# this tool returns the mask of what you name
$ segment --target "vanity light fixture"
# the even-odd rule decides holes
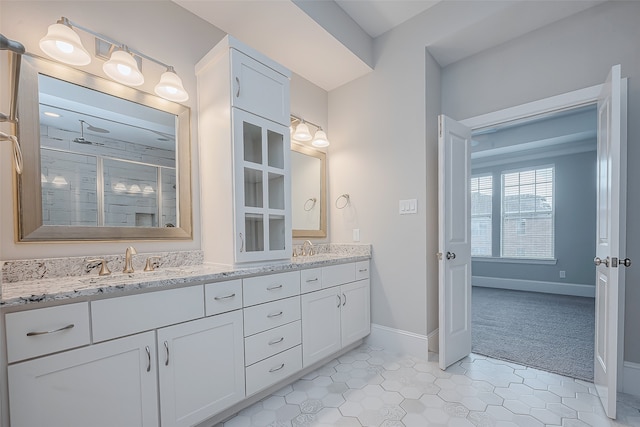
[[[83,45],[78,34],[74,31],[70,22],[67,18],[62,17],[56,24],[49,25],[47,34],[40,40],[39,45],[42,50],[49,56],[59,61],[72,65],[81,66],[89,64],[91,60],[90,55]]]
[[[305,120],[302,118],[292,114],[291,117],[292,129],[295,129],[291,135],[292,139],[303,142],[311,141],[311,145],[318,148],[324,148],[329,146],[330,144],[326,134],[319,125]],[[308,125],[312,125],[317,129],[313,137],[310,131]],[[298,124],[293,128],[293,124],[297,122]]]
[[[103,70],[108,77],[120,83],[131,86],[138,86],[144,84],[144,77],[141,71],[141,59],[145,59],[166,68],[154,90],[157,95],[168,100],[176,102],[185,102],[190,98],[183,86],[182,80],[177,75],[173,67],[146,55],[108,37],[73,22],[63,16],[57,23],[49,26],[47,34],[40,41],[39,46],[49,57],[70,65],[80,66],[89,64],[91,60],[89,53],[83,46],[79,36],[74,29],[78,29],[90,34],[96,38],[96,45],[107,43],[109,47],[109,58],[103,66]]]
[[[127,47],[123,45],[123,48],[114,50],[111,55],[109,60],[104,63],[103,70],[110,78],[120,83],[130,86],[141,86],[144,82],[144,77],[140,70],[136,61]]]
[[[296,127],[294,132],[293,137],[296,140],[305,142],[311,140],[312,136],[307,125],[304,121],[301,121]]]

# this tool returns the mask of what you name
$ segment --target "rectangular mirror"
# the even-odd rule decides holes
[[[105,79],[40,58],[25,55],[20,76],[18,137],[24,153],[24,170],[17,180],[17,232],[19,241],[192,239],[189,108]]]
[[[326,237],[326,153],[296,144],[292,144],[291,149],[292,222],[293,238]]]

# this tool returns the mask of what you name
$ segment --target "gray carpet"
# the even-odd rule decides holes
[[[595,306],[593,298],[580,297],[477,287],[473,287],[472,300],[472,351],[475,353],[532,367],[588,381],[593,381],[593,371]]]

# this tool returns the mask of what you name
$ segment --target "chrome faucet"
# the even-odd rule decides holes
[[[302,245],[302,256],[310,256],[314,255],[314,251],[312,242],[309,240],[305,240]],[[308,252],[304,249],[308,246],[309,247],[309,251]]]
[[[132,246],[128,246],[126,250],[125,255],[125,265],[123,271],[123,273],[133,273],[134,269],[132,263],[132,255],[138,254],[137,253],[136,249]]]

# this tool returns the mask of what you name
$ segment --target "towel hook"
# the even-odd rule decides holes
[[[350,195],[346,193],[341,195],[336,199],[335,203],[335,207],[338,209],[343,209],[350,204]]]
[[[315,207],[317,199],[315,198],[311,198],[307,199],[304,205],[304,210],[308,212],[309,211],[310,211]]]

